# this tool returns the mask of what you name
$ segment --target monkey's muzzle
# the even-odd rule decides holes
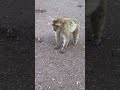
[[[58,25],[51,25],[53,26],[53,30],[56,31],[58,31],[60,29]]]
[[[54,29],[54,31],[57,31],[57,29]]]

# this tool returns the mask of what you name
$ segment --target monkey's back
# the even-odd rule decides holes
[[[88,16],[92,14],[99,5],[100,1],[101,0],[86,0],[86,10],[85,8],[86,12],[87,17]]]
[[[64,23],[66,30],[68,30],[70,32],[74,32],[76,28],[77,28],[79,24],[77,19],[71,18],[63,18],[65,21],[65,25]]]

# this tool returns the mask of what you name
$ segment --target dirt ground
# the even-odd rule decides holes
[[[85,90],[85,7],[84,3],[85,4],[84,0],[51,0],[53,1],[45,0],[36,0],[35,3],[35,35],[36,39],[35,44],[35,87],[36,90]],[[70,46],[65,54],[60,54],[59,50],[54,50],[55,43],[54,34],[51,24],[52,20],[53,19],[58,17],[70,17],[78,19],[78,20],[80,23],[80,30],[81,30],[79,43],[77,47],[74,47],[72,44],[72,39],[71,37]],[[38,42],[38,38],[42,39]]]

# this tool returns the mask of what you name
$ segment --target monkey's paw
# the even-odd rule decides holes
[[[74,46],[77,46],[78,44],[79,43],[74,43]]]
[[[60,48],[60,46],[55,46],[54,48],[55,50]]]
[[[60,52],[61,54],[65,53],[66,50],[65,49],[61,49]]]

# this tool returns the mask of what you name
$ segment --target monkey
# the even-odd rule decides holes
[[[68,46],[70,39],[70,35],[73,34],[73,37],[74,41],[73,42],[75,46],[78,44],[79,35],[80,29],[80,28],[79,24],[77,20],[73,18],[56,18],[58,19],[54,19],[52,22],[53,29],[55,33],[55,35],[56,45],[54,49],[59,49],[60,47],[60,37],[63,37],[63,42],[62,47],[60,51],[61,53],[65,53],[66,50]]]
[[[103,32],[105,28],[106,23],[107,9],[107,0],[86,0],[86,10],[85,8],[86,12],[86,17],[90,17],[93,34],[92,32],[93,41],[94,40],[96,45],[99,45],[101,43],[103,35]]]

